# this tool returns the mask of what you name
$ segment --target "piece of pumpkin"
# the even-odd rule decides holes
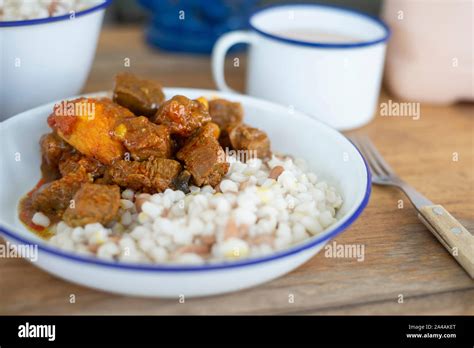
[[[110,164],[114,161],[123,157],[125,149],[120,141],[112,137],[112,132],[117,120],[128,117],[134,117],[134,115],[127,109],[113,103],[110,99],[79,98],[71,101],[65,101],[59,104],[56,104],[53,112],[48,118],[48,124],[59,136],[83,154],[96,159],[105,164]]]

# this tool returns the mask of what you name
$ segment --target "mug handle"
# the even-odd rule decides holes
[[[241,43],[245,43],[250,44],[254,43],[254,35],[249,31],[232,31],[234,32],[227,33],[220,37],[216,43],[213,48],[212,55],[212,69],[213,77],[218,89],[222,91],[232,93],[241,93],[229,87],[225,82],[224,69],[225,57],[227,52],[230,48],[236,44]]]

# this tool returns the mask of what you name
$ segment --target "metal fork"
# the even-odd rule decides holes
[[[442,206],[435,204],[418,192],[412,187],[397,176],[392,169],[379,153],[367,136],[353,136],[349,138],[360,151],[368,164],[372,174],[372,182],[377,185],[392,186],[399,188],[403,191],[417,210],[419,218],[466,271],[474,279],[474,236]]]

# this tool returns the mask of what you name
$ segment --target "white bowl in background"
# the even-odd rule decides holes
[[[0,121],[20,112],[45,103],[77,94],[81,91],[89,73],[94,56],[101,25],[106,8],[112,0],[104,0],[97,5],[82,11],[75,12],[73,16],[69,14],[54,17],[17,21],[0,21]]]
[[[295,111],[290,113],[286,107],[246,96],[199,89],[167,88],[165,92],[167,98],[179,94],[194,98],[201,97],[219,97],[241,102],[244,108],[246,122],[267,132],[271,140],[273,150],[304,158],[319,178],[335,186],[342,195],[344,202],[337,215],[339,220],[322,233],[292,247],[263,257],[244,259],[237,261],[197,265],[145,264],[117,263],[79,255],[58,249],[47,244],[27,229],[19,220],[17,207],[19,199],[33,188],[40,178],[40,168],[41,156],[38,142],[42,134],[50,131],[45,119],[52,111],[54,103],[32,109],[0,123],[0,159],[2,166],[0,173],[0,233],[12,244],[38,244],[38,258],[34,265],[61,278],[86,286],[111,292],[129,295],[153,297],[205,296],[229,292],[257,285],[280,276],[296,268],[311,258],[332,238],[341,232],[357,219],[367,204],[370,196],[370,173],[358,149],[340,133],[326,125],[302,113]]]

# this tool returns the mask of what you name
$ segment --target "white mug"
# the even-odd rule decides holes
[[[304,112],[340,130],[345,130],[362,126],[372,119],[378,99],[383,71],[386,43],[390,35],[390,30],[381,20],[356,11],[338,7],[312,4],[289,5],[271,5],[254,13],[249,20],[251,30],[230,32],[222,36],[214,46],[212,57],[212,66],[214,79],[219,89],[228,92],[236,92],[225,84],[224,71],[225,55],[229,48],[238,43],[249,43],[247,79],[247,94],[279,103]],[[303,40],[300,35],[306,35]]]

